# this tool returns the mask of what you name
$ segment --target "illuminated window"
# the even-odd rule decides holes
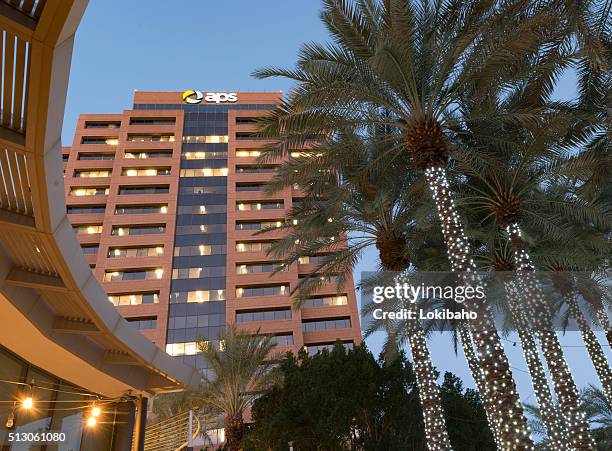
[[[153,304],[159,302],[159,292],[149,292],[147,293],[135,293],[113,294],[108,296],[110,302],[117,306],[137,305],[144,304]]]
[[[144,206],[116,206],[115,214],[119,215],[142,214],[163,214],[167,213],[167,205],[146,205]]]
[[[262,230],[270,228],[279,228],[283,226],[283,221],[277,220],[279,221],[255,221],[251,222],[245,221],[236,222],[236,226],[235,230],[239,231],[242,230],[248,230],[253,231]]]
[[[195,256],[218,255],[222,255],[226,253],[226,245],[220,245],[198,244],[200,245],[184,246],[178,246],[174,248],[174,257]]]
[[[182,160],[192,160],[215,159],[227,159],[227,152],[223,151],[187,151],[183,150],[182,155]]]
[[[277,169],[279,165],[243,165],[241,166],[236,166],[236,173],[274,173]]]
[[[200,168],[198,169],[180,169],[180,177],[207,177],[228,176],[228,168]]]
[[[114,160],[116,154],[112,153],[79,153],[77,159],[81,161],[88,161],[109,160]]]
[[[74,177],[81,178],[99,178],[110,177],[112,169],[102,169],[100,170],[75,170]]]
[[[164,134],[129,134],[127,140],[131,142],[174,142],[175,138],[174,135]]]
[[[254,241],[250,242],[249,241],[245,242],[236,242],[236,252],[264,252],[269,250],[274,242],[268,241],[260,242]]]
[[[96,224],[92,225],[74,225],[73,228],[75,231],[77,235],[88,234],[98,234],[102,233],[103,225],[99,224]]]
[[[190,136],[183,136],[183,143],[206,143],[210,144],[221,143],[228,143],[228,135],[192,135]]]
[[[192,291],[172,292],[170,296],[170,303],[198,303],[220,301],[226,300],[226,293],[224,289],[220,289],[216,290],[198,290]]]
[[[324,255],[317,255],[313,256],[303,256],[298,258],[298,263],[301,264],[315,264],[319,265],[325,263],[327,258],[329,258],[328,256]]]
[[[283,209],[284,207],[284,201],[269,201],[263,202],[236,202],[236,211],[256,211],[260,210]]]
[[[262,154],[260,150],[252,149],[237,149],[236,152],[236,156],[239,157],[258,157]]]
[[[221,277],[225,276],[225,266],[217,266],[215,267],[203,267],[181,268],[176,268],[172,270],[172,279],[197,279],[207,277]]]
[[[128,159],[138,159],[159,158],[171,158],[173,153],[172,150],[155,150],[145,151],[131,150],[125,152],[124,156]]]
[[[130,177],[137,176],[161,176],[170,175],[170,168],[124,168],[121,175]]]
[[[163,275],[163,269],[159,268],[154,269],[144,269],[128,270],[106,271],[103,278],[103,282],[119,281],[142,280],[147,280],[160,279]]]
[[[289,295],[289,285],[271,285],[269,286],[250,286],[240,287],[236,288],[236,297],[241,298],[245,297],[266,296],[285,296]]]
[[[347,305],[348,299],[346,295],[340,295],[338,296],[327,296],[313,297],[305,300],[303,306],[306,307],[317,307],[332,306]]]
[[[108,253],[108,257],[115,257],[119,258],[126,257],[152,257],[159,256],[163,255],[164,251],[163,246],[155,246],[153,247],[127,248],[121,248],[113,247],[109,248]]]
[[[242,264],[236,265],[236,273],[239,274],[264,273],[271,273],[277,271],[286,271],[287,269],[283,263],[279,262],[267,262],[265,263],[254,263]]]
[[[93,128],[119,128],[121,124],[119,121],[86,121],[85,123],[85,127],[86,129]]]
[[[139,235],[158,234],[163,234],[165,231],[165,225],[141,225],[137,226],[114,226],[111,232],[111,235],[116,236]]]
[[[118,143],[118,138],[116,137],[83,137],[81,143],[84,144],[98,144],[113,145],[117,145]]]
[[[70,196],[92,196],[109,195],[109,187],[96,187],[94,188],[72,188],[70,192]]]

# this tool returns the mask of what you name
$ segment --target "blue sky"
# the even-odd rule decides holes
[[[284,80],[255,80],[250,75],[252,71],[265,65],[294,66],[299,45],[307,41],[325,41],[328,37],[318,18],[320,3],[314,0],[200,1],[172,0],[91,0],[76,36],[62,139],[64,145],[71,144],[78,115],[84,113],[117,113],[130,108],[134,90],[153,91],[182,91],[188,89],[211,91],[288,91],[291,86]],[[575,332],[561,338],[571,368],[580,387],[596,381],[596,375],[587,357],[580,338]],[[473,386],[463,356],[455,357],[449,337],[437,335],[430,342],[434,364],[442,371],[449,370],[461,376],[467,385]],[[514,347],[507,341],[507,351],[514,369],[514,374],[524,401],[535,402],[528,374],[518,346]],[[559,97],[571,97],[575,91],[573,75],[567,73],[560,81],[556,92]],[[376,252],[371,250],[355,270],[357,280],[361,271],[376,271]],[[374,353],[380,349],[382,338],[379,334],[367,340]]]

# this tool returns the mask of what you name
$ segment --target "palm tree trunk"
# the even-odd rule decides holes
[[[524,311],[519,301],[516,285],[509,281],[506,285],[506,294],[508,301],[508,305],[514,325],[517,331],[538,404],[543,423],[546,429],[550,444],[552,449],[561,450],[569,450],[566,438],[568,432],[562,416],[557,405],[554,403],[544,368],[540,359],[536,343],[530,331],[530,327]]]
[[[426,441],[429,450],[452,451],[452,447],[449,438],[443,413],[439,388],[436,379],[436,375],[431,360],[430,354],[424,332],[418,319],[408,321],[407,334],[411,349],[420,402],[423,415]],[[395,266],[383,263],[384,270],[391,271],[405,270],[404,265],[398,261],[396,268]],[[384,255],[386,247],[381,244],[379,250],[381,262],[389,262],[388,256]],[[416,304],[411,304],[410,309],[416,311]],[[396,278],[401,279],[401,274]]]
[[[519,281],[524,298],[533,318],[535,333],[540,342],[541,348],[554,384],[555,392],[566,421],[570,446],[576,450],[593,450],[595,445],[584,413],[581,408],[581,403],[578,391],[566,361],[560,344],[551,322],[550,315],[544,305],[542,291],[534,276],[534,269],[529,256],[525,251],[518,224],[513,222],[507,228],[508,235],[512,246],[517,272],[520,276]]]
[[[458,327],[459,335],[468,366],[474,382],[479,393],[481,394],[483,406],[498,450],[503,450],[499,426],[496,420],[496,416],[494,410],[494,406],[489,402],[489,398],[483,395],[486,389],[486,383],[483,372],[479,365],[478,359],[474,351],[468,323],[462,321]]]
[[[498,423],[503,449],[530,450],[535,448],[530,437],[529,430],[510,367],[488,305],[483,301],[476,303],[477,317],[471,324],[474,343],[478,352],[479,361],[484,374],[486,389],[483,395],[491,404],[496,406],[494,413],[496,422]],[[470,256],[471,251],[452,198],[445,168],[440,167],[430,167],[424,172],[432,193],[442,225],[442,229],[446,243],[452,270],[459,272],[475,270],[475,265]]]
[[[415,373],[424,420],[426,442],[429,450],[433,451],[436,450],[452,450],[446,426],[442,408],[439,387],[436,381],[435,372],[431,360],[424,332],[418,320],[409,321],[408,337],[413,358]]]
[[[603,305],[595,309],[595,313],[598,320],[602,328],[606,335],[607,340],[609,345],[612,346],[612,327],[609,319],[607,314],[604,309]]]
[[[612,373],[608,361],[598,340],[593,331],[589,326],[576,300],[577,293],[573,290],[564,293],[563,298],[569,309],[570,313],[576,321],[587,350],[601,383],[604,393],[609,404],[612,405]]]
[[[238,451],[240,448],[240,443],[242,440],[244,432],[244,425],[242,416],[226,416],[224,423],[225,440],[225,444],[228,450],[229,451]]]

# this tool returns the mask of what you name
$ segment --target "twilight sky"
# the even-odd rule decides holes
[[[315,0],[240,0],[224,1],[202,0],[91,0],[76,36],[62,139],[64,145],[71,145],[78,115],[84,113],[117,113],[130,108],[134,90],[153,91],[182,91],[188,89],[208,91],[288,91],[292,85],[283,80],[255,80],[249,75],[253,70],[268,65],[293,67],[299,46],[306,41],[326,41],[327,35],[318,18],[320,3]],[[449,337],[437,334],[429,341],[434,363],[440,371],[450,370],[461,377],[467,385],[473,386],[463,355],[455,356]],[[598,381],[577,333],[567,333],[561,341],[578,386]],[[506,347],[523,401],[535,403],[529,376],[519,348],[506,341]],[[377,270],[377,253],[371,250],[355,270],[355,280],[359,279],[359,272]],[[570,74],[561,78],[557,92],[558,97],[571,97],[574,93],[574,78]],[[379,352],[383,337],[378,335],[367,340],[368,345],[375,353]],[[606,347],[610,359],[610,348]]]

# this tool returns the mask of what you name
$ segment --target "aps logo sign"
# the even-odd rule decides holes
[[[182,93],[182,98],[185,103],[192,104],[198,104],[203,100],[208,103],[216,103],[235,102],[238,100],[237,93],[214,92],[210,92],[204,93],[201,91],[191,90],[187,90]]]

